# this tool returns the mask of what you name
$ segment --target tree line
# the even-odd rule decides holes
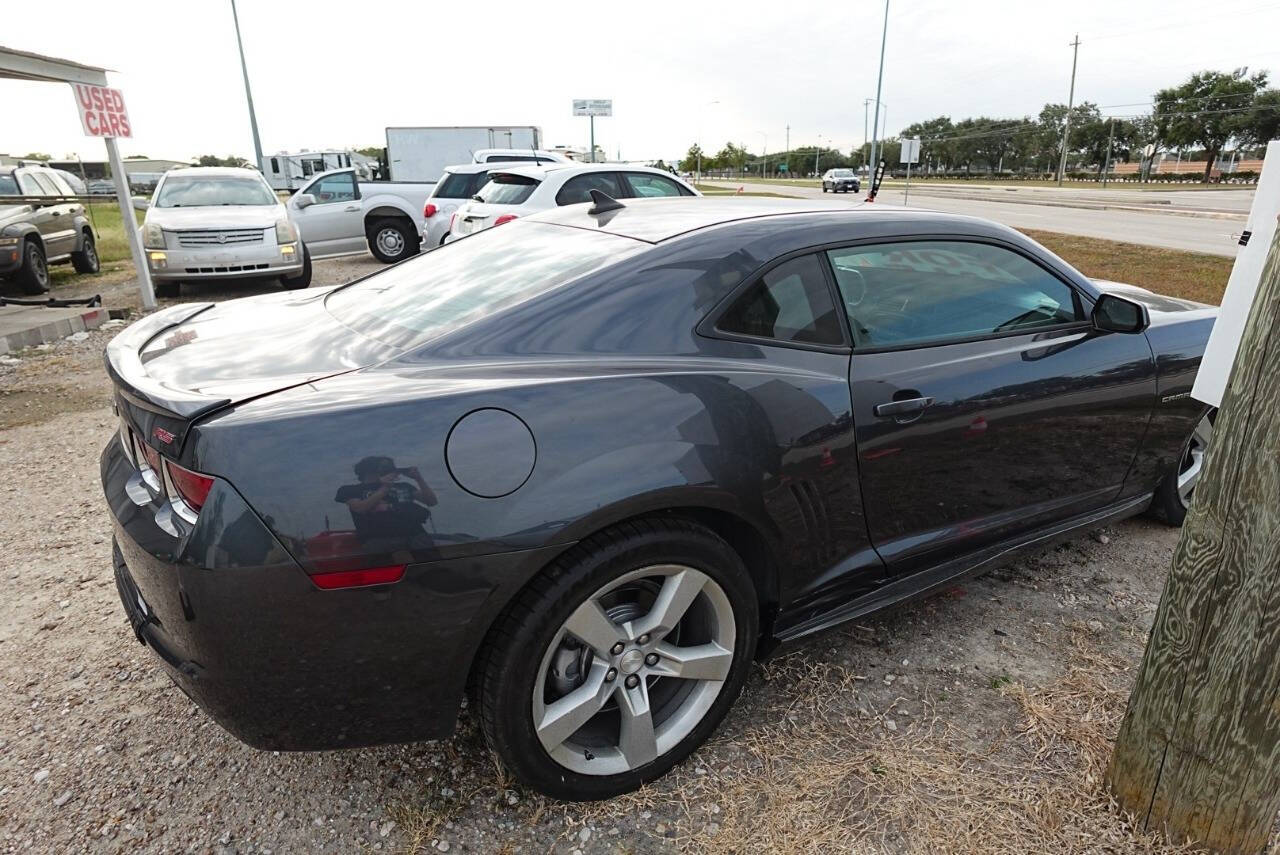
[[[1067,138],[1067,170],[1103,170],[1104,164],[1158,159],[1161,154],[1177,152],[1187,159],[1205,159],[1203,179],[1208,181],[1218,159],[1228,150],[1246,153],[1280,137],[1280,89],[1268,88],[1269,72],[1249,73],[1246,67],[1227,72],[1199,71],[1180,84],[1154,93],[1150,114],[1129,116],[1105,116],[1097,103],[1086,101],[1072,107]],[[882,141],[884,159],[891,169],[899,164],[899,138],[921,138],[921,167],[941,173],[1054,173],[1060,166],[1067,105],[1048,103],[1034,116],[1004,118],[983,116],[955,121],[946,114],[904,127],[899,136]],[[748,153],[745,147],[729,142],[713,155],[692,145],[678,167],[683,171],[696,171],[700,152],[702,171],[766,172],[805,175],[837,167],[863,168],[870,153],[866,145],[845,151],[808,146],[764,156]]]

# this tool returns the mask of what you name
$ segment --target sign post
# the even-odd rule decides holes
[[[573,116],[589,116],[590,126],[590,162],[596,162],[595,153],[594,120],[595,116],[612,117],[612,99],[573,99]]]
[[[906,176],[906,182],[904,186],[904,206],[907,205],[911,169],[911,165],[918,162],[920,150],[920,138],[903,138],[900,142],[900,162],[907,165]]]
[[[104,138],[122,218],[122,224],[136,269],[143,309],[151,310],[156,306],[153,288],[141,239],[136,225],[127,177],[116,141],[118,137],[132,138],[132,128],[122,93],[119,89],[79,83],[71,83],[77,109],[85,136]]]
[[[1239,241],[1240,245],[1220,308],[1202,358],[1191,393],[1193,398],[1215,407],[1220,406],[1255,297],[1280,213],[1280,141],[1273,141],[1268,144],[1251,211]]]

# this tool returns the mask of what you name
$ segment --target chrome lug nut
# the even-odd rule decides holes
[[[639,683],[639,677],[633,674],[627,677],[625,681],[625,684],[628,689],[634,689]]]
[[[617,676],[617,668],[609,668],[605,676],[606,682],[611,682],[615,680]]]
[[[616,656],[621,655],[625,648],[624,643],[620,641],[615,644],[611,649],[611,653]]]
[[[658,654],[650,652],[646,657],[645,660],[646,665],[653,666],[657,664],[659,660]]]
[[[636,639],[636,643],[640,645],[644,645],[648,643],[650,639],[650,634],[644,634]]]

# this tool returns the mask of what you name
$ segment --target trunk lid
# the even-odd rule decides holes
[[[371,365],[396,355],[400,350],[362,335],[339,322],[323,308],[327,290],[246,298],[217,304],[207,303],[184,304],[156,313],[128,327],[109,343],[105,357],[107,370],[117,388],[118,400],[141,437],[153,446],[172,454],[179,452],[192,422],[224,407],[312,381]]]

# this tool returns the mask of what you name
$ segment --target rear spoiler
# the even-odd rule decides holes
[[[155,313],[133,324],[114,337],[106,348],[104,359],[107,372],[121,394],[136,406],[160,415],[188,422],[231,403],[231,399],[206,395],[166,386],[148,375],[140,357],[143,348],[161,333],[185,322],[212,307],[214,303],[189,303],[175,306]]]

